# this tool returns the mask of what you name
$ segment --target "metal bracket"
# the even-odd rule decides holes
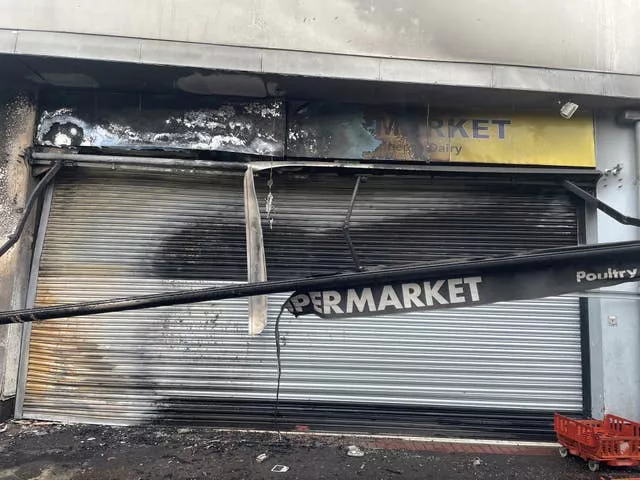
[[[361,266],[360,261],[354,246],[351,238],[349,229],[353,208],[355,201],[359,188],[361,180],[361,176],[357,176],[356,181],[349,206],[346,215],[343,225],[342,229],[347,243],[349,247],[354,264],[357,271],[363,271],[363,267]]]
[[[640,227],[640,218],[628,216],[616,210],[598,199],[572,182],[565,179],[562,183],[563,187],[571,193],[585,201],[588,205],[593,206],[618,222],[625,225]]]

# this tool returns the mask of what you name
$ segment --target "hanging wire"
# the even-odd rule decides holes
[[[282,436],[279,419],[279,406],[282,372],[281,355],[280,332],[279,328],[281,318],[285,310],[287,302],[283,302],[277,317],[275,321],[274,332],[276,351],[277,373],[276,391],[273,414],[275,427],[280,441],[282,440]],[[273,207],[273,197],[272,193],[273,179],[273,157],[270,157],[270,170],[269,179],[267,183],[269,190],[267,197],[267,217],[270,229],[272,229],[273,221],[271,214]],[[282,161],[286,158],[287,148],[287,112],[286,107],[283,109],[284,115],[285,133],[283,141]]]
[[[274,333],[276,349],[277,371],[276,393],[273,414],[275,426],[279,439],[282,440],[282,435],[279,420],[279,404],[281,381],[282,372],[281,357],[280,334],[279,327],[281,318],[286,307],[286,301],[281,307],[275,322]]]

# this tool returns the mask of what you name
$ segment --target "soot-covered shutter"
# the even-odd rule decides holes
[[[400,431],[485,433],[491,435],[523,433],[534,438],[548,431],[550,411],[578,412],[582,409],[580,314],[576,299],[557,298],[452,310],[336,320],[284,316],[281,323],[282,347],[281,410],[284,424],[301,423],[356,430],[388,427]],[[247,299],[178,306],[50,321],[32,327],[23,413],[25,417],[107,423],[135,423],[152,420],[202,422],[229,425],[271,426],[276,383],[276,366],[273,321],[286,294],[270,297],[269,325],[260,337],[247,336]],[[55,187],[40,266],[36,304],[47,305],[247,281],[241,176],[177,177],[78,171],[61,179]],[[475,179],[372,176],[362,183],[354,205],[351,228],[354,245],[365,267],[454,258],[469,258],[577,244],[577,219],[573,203],[558,187],[514,185]],[[269,280],[330,273],[354,267],[341,229],[354,184],[354,177],[329,174],[275,175],[272,189],[274,210],[272,226],[262,212]],[[266,177],[255,178],[262,209],[267,195]]]

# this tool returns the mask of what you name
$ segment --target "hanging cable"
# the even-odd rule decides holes
[[[274,332],[276,347],[277,373],[276,393],[273,413],[275,426],[280,441],[282,437],[279,420],[279,403],[281,380],[282,371],[281,360],[280,334],[279,329],[279,325],[282,314],[283,315],[287,302],[285,302],[281,307],[275,322]]]
[[[27,201],[22,215],[13,233],[8,236],[8,240],[0,248],[0,257],[10,250],[19,239],[26,225],[26,223],[33,208],[39,199],[45,188],[53,179],[62,166],[62,161],[56,161],[32,191]]]

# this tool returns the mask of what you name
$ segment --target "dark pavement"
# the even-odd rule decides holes
[[[224,431],[209,428],[145,427],[110,427],[86,425],[64,425],[42,422],[11,422],[0,426],[0,443],[0,479],[66,480],[71,479],[293,479],[307,480],[322,479],[429,479],[438,480],[461,479],[599,479],[603,473],[618,477],[640,476],[640,470],[603,468],[600,473],[589,472],[584,461],[574,458],[560,459],[556,448],[545,446],[524,447],[500,444],[481,445],[452,442],[441,443],[374,437],[321,436],[305,434],[285,434],[280,439],[276,433]],[[347,447],[356,444],[365,454],[361,457],[347,456]],[[290,470],[285,473],[270,472],[275,465],[286,465]],[[260,464],[255,458],[265,452],[268,458]]]

